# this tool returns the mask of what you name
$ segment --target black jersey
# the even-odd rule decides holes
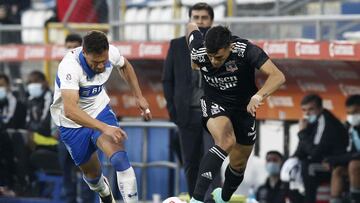
[[[202,34],[196,30],[189,35],[189,39],[191,55],[191,60],[199,66],[203,76],[205,96],[225,107],[245,110],[250,99],[258,90],[255,83],[255,69],[259,69],[269,58],[265,52],[262,49],[245,39],[242,39],[236,36],[233,36],[231,45],[232,49],[231,53],[224,63],[220,68],[214,68],[211,63],[207,55]]]

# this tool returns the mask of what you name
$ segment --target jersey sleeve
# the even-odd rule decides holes
[[[75,63],[71,63],[71,61],[62,61],[59,65],[58,72],[56,78],[56,82],[60,89],[68,89],[79,90],[79,86],[80,78],[79,68],[75,66],[79,66],[79,65]]]
[[[123,67],[125,63],[125,60],[123,56],[121,55],[119,50],[115,46],[111,45],[109,47],[109,60],[112,65],[116,67]]]
[[[256,45],[250,42],[247,42],[247,45],[245,55],[246,60],[252,68],[260,69],[263,64],[269,59],[268,55],[262,49]]]
[[[188,40],[189,47],[191,56],[191,59],[193,63],[198,64],[198,65],[203,63],[206,62],[207,55],[206,53],[206,49],[204,45],[204,40],[202,35],[200,31],[198,30],[194,30],[194,31],[190,33]]]

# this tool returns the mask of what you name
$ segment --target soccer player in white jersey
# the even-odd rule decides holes
[[[99,160],[97,156],[96,150],[99,149],[109,158],[112,165],[116,170],[118,186],[125,203],[133,203],[138,202],[136,179],[134,171],[129,162],[127,154],[124,150],[124,141],[127,137],[126,133],[119,127],[116,117],[109,104],[109,98],[104,88],[104,84],[108,79],[114,67],[118,70],[121,76],[126,80],[130,87],[136,100],[136,102],[145,120],[151,119],[151,115],[148,103],[142,95],[134,69],[127,59],[120,55],[119,51],[113,46],[109,44],[106,35],[99,31],[90,31],[83,39],[83,46],[68,52],[61,62],[58,69],[55,85],[54,101],[51,107],[51,114],[54,121],[59,128],[60,134],[60,138],[65,144],[75,163],[82,171],[84,180],[89,186],[91,190],[95,191],[99,194],[101,202],[106,203],[115,203],[108,181],[101,172],[101,168]]]

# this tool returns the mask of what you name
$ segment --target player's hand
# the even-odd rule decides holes
[[[104,134],[111,137],[115,143],[120,143],[127,139],[127,135],[125,131],[118,127],[107,125],[103,131]]]
[[[262,100],[264,99],[259,95],[255,95],[253,96],[252,96],[247,106],[247,112],[248,112],[253,116],[255,117],[256,109],[260,107],[263,103],[264,104]]]
[[[141,114],[146,121],[148,121],[152,119],[152,115],[150,109],[149,110],[149,105],[147,101],[144,97],[140,97],[138,98],[137,99],[137,105],[139,108],[141,112]]]

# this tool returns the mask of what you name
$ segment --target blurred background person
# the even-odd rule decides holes
[[[196,182],[196,179],[199,169],[200,162],[203,155],[214,143],[213,138],[202,128],[202,113],[200,103],[200,98],[204,95],[202,78],[200,70],[192,70],[190,60],[190,52],[184,35],[182,37],[171,40],[169,49],[164,64],[162,81],[163,83],[164,94],[167,102],[167,108],[171,121],[176,123],[179,128],[179,133],[183,162],[186,178],[189,195],[192,197]],[[212,7],[206,3],[201,2],[194,5],[189,9],[189,20],[196,23],[204,36],[213,23],[214,17],[214,12]],[[210,194],[213,189],[220,186],[220,177],[219,174],[209,189],[205,198],[209,201],[213,201]]]
[[[325,157],[342,153],[345,151],[347,144],[347,133],[345,128],[341,122],[329,111],[323,108],[323,102],[321,97],[315,94],[309,94],[304,96],[301,102],[301,107],[303,112],[304,118],[300,119],[299,126],[300,131],[298,132],[299,142],[295,154],[295,156],[300,159],[302,167],[302,176],[305,188],[305,203],[315,203],[317,191],[319,184],[325,182],[330,182],[330,171],[322,166]]]
[[[344,194],[347,188],[349,188],[350,196],[351,203],[356,203],[360,202],[360,95],[353,95],[348,97],[345,104],[347,113],[347,118],[346,127],[348,128],[349,136],[349,144],[347,148],[346,153],[333,156],[326,158],[325,163],[328,167],[332,169],[331,192],[331,203],[341,203],[345,202],[344,198]],[[346,178],[348,178],[349,182],[349,187],[347,185]]]
[[[27,150],[25,145],[25,141],[22,136],[18,136],[13,133],[9,134],[8,130],[23,129],[25,125],[25,117],[26,113],[25,109],[24,104],[17,100],[17,99],[12,93],[11,89],[11,85],[9,77],[5,74],[0,73],[0,114],[1,118],[0,123],[0,195],[9,196],[15,196],[14,189],[25,181],[24,173],[22,173],[22,164],[27,161],[24,160],[22,155],[27,154]]]
[[[258,187],[256,194],[256,200],[260,203],[285,203],[286,201],[286,194],[287,188],[285,183],[280,180],[280,172],[283,161],[283,155],[278,151],[268,151],[266,154],[266,163],[265,165],[268,176],[265,183],[262,185]]]
[[[58,157],[57,146],[58,142],[54,135],[52,134],[51,127],[50,106],[52,101],[52,93],[48,86],[48,84],[44,74],[39,71],[33,71],[28,75],[27,84],[28,97],[27,106],[26,127],[29,132],[30,142],[29,144],[31,148],[30,161],[33,175],[38,169],[46,173],[59,174],[61,173],[58,161]],[[37,185],[40,192],[47,186],[41,184]],[[32,180],[36,181],[35,176]]]
[[[74,163],[72,159],[63,142],[59,142],[58,146],[59,162],[62,171],[63,177],[63,186],[65,201],[67,203],[76,203],[78,199],[85,203],[90,202],[88,203],[94,202],[95,198],[95,194],[82,179],[77,176],[78,168]],[[81,46],[82,42],[82,37],[78,34],[69,34],[65,39],[65,46],[67,50],[73,49]],[[80,188],[80,194],[78,194],[78,184]]]
[[[15,25],[20,24],[22,12],[30,7],[31,1],[29,0],[0,0],[0,24],[11,25]],[[22,43],[21,36],[21,31],[1,31],[0,36],[0,44],[18,44]],[[7,67],[10,73],[10,77],[14,79],[17,78],[21,78],[20,63],[18,62],[10,62],[5,64],[0,62],[0,69]]]

